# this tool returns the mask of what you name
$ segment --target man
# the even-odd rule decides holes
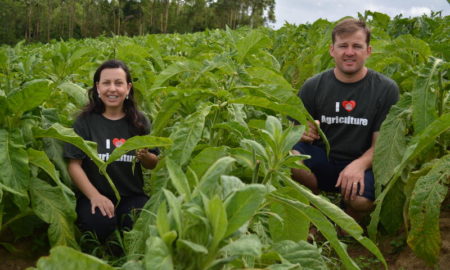
[[[303,154],[311,155],[311,159],[305,160],[305,165],[310,168],[311,172],[297,169],[292,170],[293,178],[317,194],[319,190],[341,192],[347,213],[358,221],[373,208],[374,195],[374,176],[371,169],[375,142],[382,122],[385,118],[391,106],[397,102],[399,89],[395,82],[379,73],[365,67],[365,60],[371,55],[370,38],[370,32],[363,21],[352,19],[345,19],[337,24],[332,33],[332,43],[330,47],[330,53],[335,61],[335,67],[319,74],[307,80],[301,89],[299,95],[308,111],[316,121],[308,123],[309,128],[303,135],[300,141],[293,149]],[[331,148],[329,157],[327,157],[315,124],[320,125],[330,143]]]

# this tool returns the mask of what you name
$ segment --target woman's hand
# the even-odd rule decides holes
[[[154,154],[148,151],[148,149],[144,148],[145,149],[140,149],[136,150],[136,158],[141,162],[144,167],[148,169],[152,169],[155,167],[158,162],[158,157]]]
[[[115,213],[114,205],[110,199],[105,196],[98,193],[90,198],[91,206],[91,213],[95,215],[95,208],[99,209],[103,216],[107,216],[110,218],[114,217],[114,211]]]

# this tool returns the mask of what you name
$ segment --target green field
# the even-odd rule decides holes
[[[350,256],[336,232],[339,226],[351,235],[353,245],[360,245],[374,255],[379,267],[388,266],[376,243],[380,236],[402,234],[405,242],[417,257],[432,265],[438,265],[441,247],[439,215],[450,207],[442,204],[449,196],[450,172],[450,103],[449,98],[450,16],[442,17],[439,13],[415,18],[390,17],[380,13],[366,12],[363,16],[372,30],[372,54],[366,65],[394,79],[400,87],[401,97],[383,124],[377,144],[373,168],[376,177],[377,205],[369,220],[366,232],[325,195],[317,196],[290,179],[290,168],[297,167],[304,156],[293,156],[288,152],[299,139],[305,127],[291,125],[288,116],[302,122],[311,118],[297,97],[297,91],[308,77],[334,66],[328,51],[333,23],[323,20],[299,26],[287,24],[277,31],[267,28],[227,30],[209,30],[192,34],[165,34],[130,37],[122,36],[28,44],[24,42],[0,48],[0,245],[13,252],[16,241],[40,239],[39,246],[52,254],[37,261],[36,269],[224,269],[361,269],[363,264]],[[99,63],[112,58],[122,59],[130,67],[140,108],[148,115],[153,125],[151,135],[130,140],[121,147],[120,151],[159,146],[162,151],[157,169],[146,172],[146,191],[152,197],[132,230],[110,240],[124,249],[124,255],[115,256],[102,244],[87,242],[75,227],[75,198],[62,154],[62,142],[73,143],[88,154],[105,174],[107,165],[125,152],[118,152],[105,163],[98,158],[95,146],[79,138],[70,128],[76,114],[87,101],[86,90],[91,87],[93,74]],[[310,243],[306,241],[311,223],[319,229],[325,240]]]

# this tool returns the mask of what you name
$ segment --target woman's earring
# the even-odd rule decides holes
[[[100,98],[100,94],[98,94],[98,98]]]
[[[129,99],[129,95],[126,95],[126,99],[128,100]]]

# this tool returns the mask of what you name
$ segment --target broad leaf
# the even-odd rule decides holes
[[[69,201],[65,199],[60,188],[54,187],[43,181],[37,178],[33,178],[32,181],[30,190],[32,201],[32,207],[36,215],[50,225],[48,229],[48,234],[51,246],[60,245],[67,245],[73,247],[78,247],[74,234],[75,228],[75,222],[76,216],[75,209],[75,205],[73,201]]]
[[[292,210],[299,211],[303,215],[307,216],[310,221],[316,226],[325,237],[341,259],[343,264],[346,269],[359,269],[355,262],[351,259],[343,245],[338,239],[336,231],[334,227],[328,219],[318,210],[308,205],[302,203],[298,201],[294,201],[274,194],[269,194],[268,199],[284,204],[288,207],[292,208]]]
[[[265,196],[267,192],[267,188],[265,186],[257,184],[251,184],[253,185],[248,185],[243,188],[238,190],[229,197],[225,202],[228,219],[228,227],[225,236],[228,236],[236,231],[253,217],[258,209],[260,208]]]
[[[83,270],[87,269],[92,270],[111,270],[116,269],[101,260],[93,256],[89,255],[68,247],[59,246],[51,249],[50,252],[50,256],[42,257],[37,263],[36,268],[31,268],[38,270],[57,270],[61,269],[70,270]]]
[[[334,222],[340,227],[344,229],[349,234],[354,238],[363,246],[372,253],[387,267],[386,261],[380,251],[374,243],[368,238],[363,236],[363,229],[358,225],[354,219],[349,216],[342,210],[334,204],[314,194],[303,186],[299,185],[290,178],[283,176],[284,182],[289,186],[298,192],[309,200],[313,205]],[[334,232],[329,236],[334,237]],[[314,223],[313,219],[310,221]],[[327,239],[331,241],[326,235]]]
[[[158,137],[154,137],[149,135],[143,136],[135,136],[127,140],[124,144],[119,147],[115,148],[109,157],[107,161],[103,166],[105,169],[105,167],[121,157],[123,155],[133,150],[145,148],[166,147],[171,145],[171,140],[167,138]]]
[[[406,166],[426,149],[431,145],[433,145],[436,138],[444,132],[450,129],[450,113],[443,114],[443,115],[431,123],[427,128],[417,135],[412,138],[405,152],[402,160],[400,164],[398,164],[394,170],[394,174],[386,188],[383,191],[376,199],[376,207],[371,216],[371,221],[368,227],[367,226],[369,235],[372,239],[376,238],[381,208],[386,195],[392,188],[400,178],[400,176]]]
[[[433,88],[438,86],[432,84],[437,84],[436,76],[440,65],[443,63],[443,59],[432,58],[429,64],[423,69],[423,73],[420,73],[416,78],[414,86],[412,93],[412,103],[413,121],[415,132],[418,133],[425,129],[427,126],[437,118],[436,107],[436,94]]]
[[[170,138],[173,142],[172,147],[168,149],[167,154],[172,160],[182,166],[187,162],[191,155],[197,144],[200,140],[202,135],[206,116],[209,114],[211,107],[207,106],[202,109],[190,115],[177,125]]]
[[[75,104],[80,107],[85,105],[89,102],[88,101],[87,91],[80,86],[71,82],[65,82],[61,84],[56,87],[60,89],[64,92],[71,97]]]
[[[51,81],[41,79],[43,80],[34,80],[26,83],[23,88],[18,91],[11,93],[7,98],[7,103],[10,110],[16,114],[19,115],[40,105],[50,96],[51,92],[50,85]]]
[[[245,235],[235,241],[233,241],[227,245],[220,250],[225,253],[229,256],[247,256],[260,257],[262,252],[262,245],[260,240],[257,235],[252,234],[250,235]]]
[[[238,52],[236,58],[238,62],[238,63],[242,63],[248,54],[257,50],[261,48],[268,47],[270,44],[270,39],[269,39],[259,31],[253,30],[255,31],[252,31],[247,35],[239,40],[236,44],[236,48]]]
[[[373,171],[375,176],[376,190],[378,195],[381,190],[382,186],[386,185],[393,174],[394,169],[401,160],[406,147],[406,137],[405,139],[406,125],[405,121],[402,116],[401,116],[407,108],[406,107],[410,101],[405,98],[402,98],[397,105],[394,105],[381,126],[379,135],[376,142],[373,160]]]
[[[450,183],[450,155],[446,155],[439,160],[429,172],[428,174],[419,178],[414,188],[409,206],[409,213],[411,229],[408,235],[408,244],[417,256],[425,260],[430,263],[435,263],[439,258],[439,253],[441,246],[441,241],[439,223],[441,205],[448,192],[448,186]]]
[[[178,193],[184,197],[186,201],[190,201],[191,197],[191,192],[189,184],[187,179],[186,176],[182,170],[180,166],[167,157],[165,160],[166,162],[167,169],[169,173],[170,179],[173,186],[174,186]]]
[[[189,167],[196,173],[197,177],[201,178],[211,165],[220,158],[225,157],[228,153],[228,147],[224,146],[220,146],[222,147],[209,147],[204,149],[197,155],[190,160]]]
[[[19,131],[9,133],[8,130],[0,129],[0,188],[15,195],[14,198],[15,203],[22,209],[26,208],[28,204],[28,198],[27,191],[29,187],[30,179],[30,175],[28,161],[28,157],[22,137]]]
[[[209,194],[213,192],[214,188],[216,188],[219,184],[220,176],[226,174],[231,166],[235,159],[228,157],[224,157],[219,159],[213,164],[210,167],[205,173],[200,180],[198,185],[195,189],[193,193],[193,197],[194,197],[201,193],[205,194]]]
[[[28,156],[26,152],[24,142],[20,132],[13,132],[9,133],[8,130],[0,129],[0,185],[10,192],[20,196],[26,196],[26,194],[19,191],[25,191],[28,181],[29,177],[29,170],[22,166],[28,166]],[[23,170],[16,170],[16,168]],[[21,180],[25,180],[25,183]]]
[[[286,240],[274,244],[273,249],[280,254],[280,256],[291,263],[295,264],[297,263],[301,265],[302,269],[321,270],[328,269],[323,259],[319,249],[315,246],[310,244],[305,241],[301,241],[297,242]]]
[[[71,195],[74,195],[73,191],[61,182],[59,178],[59,174],[56,170],[54,165],[53,164],[49,159],[45,152],[36,150],[31,148],[27,149],[28,154],[29,162],[34,165],[44,170],[60,188],[63,192],[66,192]]]
[[[216,195],[210,200],[206,200],[207,205],[205,205],[206,215],[211,225],[213,236],[211,245],[211,249],[214,250],[216,249],[220,242],[226,235],[228,224],[227,216],[224,205],[221,199]]]
[[[144,264],[146,269],[163,270],[173,270],[174,268],[172,257],[170,251],[166,245],[161,238],[157,237],[149,237],[146,242],[146,249],[144,259]]]

